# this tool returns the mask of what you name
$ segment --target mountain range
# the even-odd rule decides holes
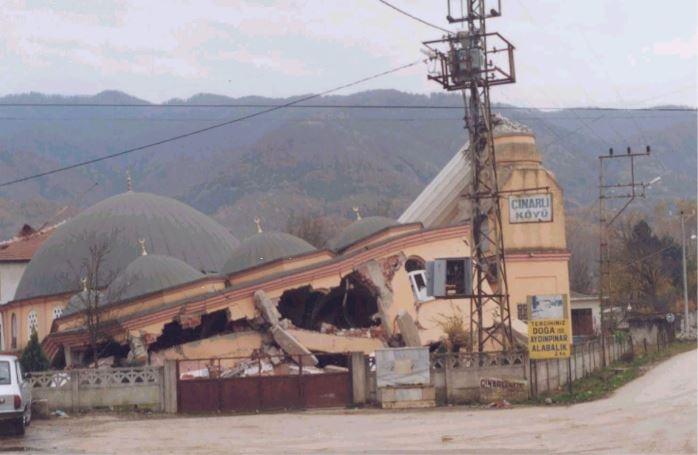
[[[322,216],[337,226],[347,222],[355,205],[365,214],[398,215],[466,140],[460,96],[445,94],[419,95],[390,90],[376,90],[341,96],[326,96],[312,101],[313,108],[286,108],[196,135],[83,167],[0,188],[0,236],[11,237],[24,222],[37,226],[69,216],[101,199],[127,189],[126,172],[130,170],[134,190],[173,196],[218,219],[241,239],[254,232],[254,218],[259,215],[268,229],[284,229],[290,214]],[[188,99],[174,99],[157,106],[119,91],[106,91],[93,96],[62,96],[37,93],[0,96],[0,183],[151,143],[259,111],[262,107],[233,107],[229,105],[282,105],[295,98],[231,97],[201,93]],[[587,207],[595,202],[598,191],[598,157],[611,147],[623,154],[629,145],[636,152],[651,144],[651,155],[637,160],[639,179],[663,178],[647,192],[654,199],[696,198],[697,111],[658,108],[645,110],[567,109],[536,109],[497,104],[493,111],[532,127],[546,167],[553,171],[565,190],[567,207]],[[616,162],[606,172],[611,179],[626,179],[628,170]],[[423,109],[416,106],[436,106],[442,109]]]

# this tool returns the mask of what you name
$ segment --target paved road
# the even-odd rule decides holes
[[[143,453],[176,454],[313,452],[346,453],[576,453],[696,453],[697,421],[697,352],[692,351],[671,358],[621,389],[608,399],[566,407],[530,407],[507,410],[483,410],[468,408],[444,408],[433,410],[403,412],[365,411],[331,411],[284,414],[195,418],[154,418],[138,420],[99,416],[35,422],[24,439],[0,439],[0,453],[13,447],[55,453],[95,453],[118,454]]]

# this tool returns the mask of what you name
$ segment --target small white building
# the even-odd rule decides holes
[[[601,332],[601,315],[599,299],[597,295],[585,295],[571,290],[570,302],[571,306],[572,329],[573,337],[590,337],[599,336]]]
[[[50,226],[36,231],[28,225],[24,225],[17,236],[5,241],[0,242],[0,306],[14,299],[15,293],[18,285],[26,267],[33,255],[55,229],[57,225]],[[0,318],[0,351],[4,351],[3,340],[3,333],[2,318]]]

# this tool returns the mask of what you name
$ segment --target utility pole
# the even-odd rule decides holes
[[[685,215],[683,210],[680,211],[681,225],[682,247],[683,290],[684,298],[684,321],[683,326],[684,332],[684,336],[689,336],[689,319],[688,300],[687,277],[686,252],[686,244],[685,221]]]
[[[635,158],[649,156],[652,148],[648,145],[643,153],[633,153],[629,146],[624,154],[614,154],[614,149],[610,148],[608,154],[599,156],[599,281],[598,286],[599,302],[601,310],[601,341],[602,347],[605,353],[605,333],[606,325],[604,308],[606,300],[610,298],[610,228],[613,223],[637,197],[645,198],[645,189],[660,179],[653,179],[650,183],[636,182],[635,177]],[[605,161],[613,159],[625,159],[629,161],[630,182],[610,184],[606,182],[604,173]],[[614,199],[626,200],[625,204],[608,221],[606,211],[606,201]],[[606,366],[605,354],[602,358],[602,366]],[[620,190],[622,194],[613,194]]]
[[[451,23],[461,23],[465,25],[464,30],[424,43],[432,60],[437,62],[434,72],[427,77],[437,82],[449,91],[462,91],[465,108],[465,123],[469,133],[469,146],[468,153],[471,166],[471,179],[469,183],[470,217],[472,228],[472,261],[474,272],[474,286],[471,294],[460,296],[470,298],[470,320],[471,334],[477,333],[477,352],[484,352],[487,341],[492,341],[504,350],[512,349],[512,331],[503,243],[501,213],[493,137],[493,129],[489,90],[490,86],[515,83],[513,51],[514,46],[497,33],[487,33],[486,28],[487,19],[501,16],[501,0],[494,0],[497,8],[487,8],[485,0],[458,0],[459,5],[466,4],[463,17],[453,17],[451,5],[452,0],[448,0],[447,20]],[[498,314],[490,327],[484,327],[483,310],[488,306],[497,308]]]

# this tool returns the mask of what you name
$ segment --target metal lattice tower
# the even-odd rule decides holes
[[[437,62],[434,71],[427,77],[438,82],[448,91],[462,91],[465,108],[465,123],[469,133],[468,157],[471,163],[471,180],[467,197],[470,201],[470,216],[472,227],[472,259],[475,277],[470,308],[470,320],[471,334],[477,333],[477,348],[480,353],[485,350],[486,343],[491,342],[504,350],[512,349],[511,320],[503,242],[500,201],[493,137],[493,125],[490,101],[490,86],[515,82],[513,45],[497,33],[486,33],[486,19],[501,16],[501,3],[495,0],[496,8],[487,9],[485,0],[465,0],[468,9],[462,9],[464,17],[452,17],[451,0],[448,0],[448,18],[449,23],[464,23],[464,30],[423,44],[429,49],[431,59]],[[490,307],[496,308],[498,313],[489,327],[485,326],[483,311]]]

